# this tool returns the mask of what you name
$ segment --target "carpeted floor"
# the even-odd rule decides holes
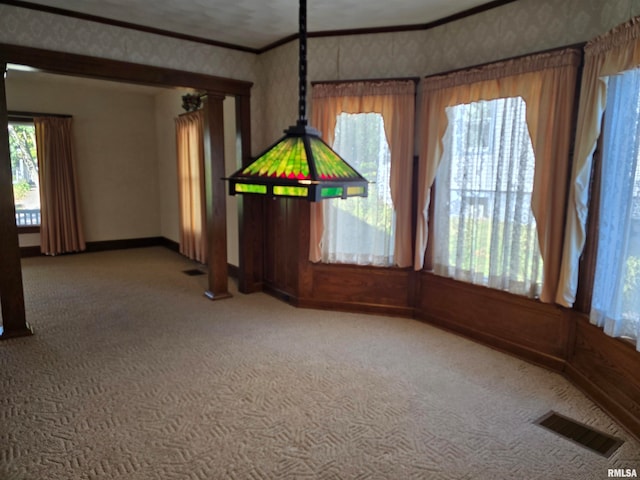
[[[23,260],[27,316],[37,335],[0,342],[0,480],[143,479],[606,479],[608,468],[640,468],[640,445],[561,376],[410,319],[297,309],[263,294],[236,295],[231,299],[212,303],[203,296],[207,278],[182,274],[195,265],[163,247],[46,258],[32,258]],[[531,423],[551,409],[626,440],[623,446],[608,460]]]

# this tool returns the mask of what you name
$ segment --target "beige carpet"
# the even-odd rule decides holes
[[[213,303],[202,296],[207,277],[189,277],[180,272],[195,265],[169,250],[154,248],[23,260],[28,317],[37,335],[0,343],[0,480],[80,479],[556,479],[606,479],[608,467],[640,469],[640,445],[589,400],[558,375],[413,320],[297,309],[263,294],[236,295],[231,299]],[[608,460],[535,425],[531,422],[551,409],[626,440],[624,445]]]

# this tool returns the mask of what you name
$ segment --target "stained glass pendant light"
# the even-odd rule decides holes
[[[315,129],[307,125],[306,112],[306,75],[307,65],[306,58],[307,42],[306,19],[306,0],[300,0],[299,9],[299,118],[296,125],[285,130],[285,136],[258,156],[252,163],[229,176],[229,194],[254,194],[275,197],[285,197],[304,198],[314,202],[329,198],[366,197],[368,192],[368,181],[329,147],[320,137],[320,133]]]

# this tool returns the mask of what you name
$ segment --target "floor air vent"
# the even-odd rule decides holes
[[[534,422],[539,425],[582,446],[608,458],[623,444],[622,440],[600,432],[590,427],[558,414],[554,412],[550,412]]]
[[[206,273],[201,270],[197,269],[190,269],[188,270],[184,270],[183,273],[189,276],[194,276],[203,275]]]

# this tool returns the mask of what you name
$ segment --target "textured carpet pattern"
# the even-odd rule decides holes
[[[162,247],[49,258],[32,258],[23,260],[27,315],[37,335],[0,343],[0,480],[79,479],[494,479],[607,478],[607,468],[640,468],[640,446],[596,406],[558,375],[410,319],[296,309],[263,294],[236,295],[231,299],[212,303],[203,296],[207,277],[188,277],[181,272],[195,265]],[[608,460],[531,423],[551,409],[625,440],[625,444]]]

